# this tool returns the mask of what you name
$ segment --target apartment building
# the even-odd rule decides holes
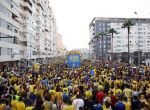
[[[63,57],[65,53],[64,50],[64,46],[62,40],[62,35],[59,33],[57,33],[56,42],[57,42],[56,45],[56,50],[57,56],[62,57]]]
[[[55,57],[56,53],[55,54],[56,48],[56,35],[57,31],[56,24],[56,20],[50,5],[49,0],[0,0],[0,62],[13,61],[17,61],[22,59],[26,60],[30,61],[28,60],[36,61],[36,59],[43,59],[51,57]]]
[[[113,46],[112,48],[111,40],[112,40],[110,36],[104,36],[104,38],[102,41],[100,38],[99,43],[99,47],[98,49],[100,54],[98,55],[101,55],[97,57],[100,57],[103,52],[103,56],[107,56],[109,57],[113,48],[113,53],[117,53],[119,54],[125,52],[129,51],[128,50],[127,45],[128,47],[127,34],[127,29],[122,28],[122,24],[123,24],[125,20],[129,19],[133,20],[132,21],[135,25],[131,27],[130,38],[130,53],[132,53],[136,51],[142,51],[142,53],[146,53],[149,54],[150,52],[150,19],[146,18],[115,18],[99,17],[95,17],[91,22],[89,26],[90,34],[90,39],[93,39],[94,36],[101,32],[107,32],[110,28],[114,28],[117,32],[117,34],[114,34],[113,42]],[[90,50],[91,54],[96,52],[92,51],[96,49],[95,48],[93,45],[95,43],[91,43],[90,46]]]

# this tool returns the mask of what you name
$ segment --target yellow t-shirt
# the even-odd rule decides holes
[[[69,91],[67,87],[65,87],[64,89],[63,87],[63,92],[67,91],[66,92],[68,95]]]
[[[34,91],[34,85],[30,85],[29,90],[30,93],[33,93]]]
[[[128,88],[126,88],[122,91],[124,92],[126,97],[129,98],[130,98],[132,94],[132,90]]]
[[[25,110],[25,104],[22,102],[18,102],[16,103],[16,107],[17,109],[15,110]]]
[[[17,100],[12,100],[11,102],[12,110],[16,110],[16,106]]]
[[[98,85],[98,89],[104,90],[104,87],[102,85]]]
[[[49,92],[51,95],[55,95],[56,93],[56,91],[54,90],[49,90]]]
[[[4,110],[4,109],[6,106],[6,104],[0,104],[0,110]]]
[[[131,110],[131,103],[129,102],[123,102],[125,105],[125,110]]]
[[[93,97],[92,96],[92,92],[90,91],[86,91],[85,94],[87,98]]]
[[[18,85],[14,85],[16,91],[19,91],[20,87],[20,85],[16,86]]]
[[[74,108],[74,105],[64,105],[62,110],[74,110],[75,106]]]
[[[118,93],[122,94],[122,90],[120,89],[116,89],[115,93],[116,91],[116,95],[120,94]]]
[[[31,106],[30,107],[26,107],[25,110],[31,110],[35,107]]]
[[[121,84],[120,80],[115,80],[114,84],[115,86],[115,88],[118,84],[121,85]]]
[[[16,82],[17,81],[17,77],[13,76],[10,80]]]

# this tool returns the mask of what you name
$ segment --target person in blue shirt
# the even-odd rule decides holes
[[[93,106],[93,110],[102,110],[102,105],[97,101],[99,100],[96,100],[94,105]]]
[[[125,104],[122,102],[123,96],[120,96],[118,101],[115,106],[116,109],[114,110],[125,110]]]

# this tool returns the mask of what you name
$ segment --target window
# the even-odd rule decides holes
[[[145,43],[145,41],[139,41],[139,43]]]
[[[9,42],[10,43],[14,43],[14,37],[12,36],[7,35],[2,33],[0,33],[0,37],[2,37],[3,37],[3,38],[1,38],[0,39],[0,41]],[[9,38],[4,38],[4,37],[7,37]]]
[[[119,40],[117,40],[117,43],[121,43],[121,41]]]
[[[7,22],[1,19],[1,27],[6,28],[7,28]]]
[[[117,49],[118,52],[122,51],[120,50],[122,49]]]
[[[0,51],[2,52],[0,52],[2,56],[3,55],[11,55],[12,53],[12,49],[8,48],[4,48],[2,46]]]
[[[116,36],[117,38],[121,38],[121,36]]]
[[[1,3],[0,6],[0,12],[1,12],[6,15],[7,14],[7,10]]]
[[[12,24],[8,23],[7,24],[7,29],[12,31]]]
[[[121,47],[121,45],[117,45],[117,47]]]
[[[13,30],[15,31],[13,32],[18,33],[18,30],[16,29]]]
[[[6,0],[6,1],[10,6],[12,4],[12,0]]]
[[[138,38],[143,38],[143,36],[139,36]]]

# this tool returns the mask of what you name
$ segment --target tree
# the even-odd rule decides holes
[[[127,20],[123,23],[122,28],[127,28],[128,38],[128,65],[129,63],[129,58],[130,44],[130,30],[132,25],[133,27],[134,23],[129,19]]]
[[[113,40],[114,36],[112,35],[117,34],[117,32],[114,28],[110,28],[108,31],[109,34],[111,34],[111,40],[112,38],[111,43],[111,49],[112,47],[111,52],[113,56]]]
[[[91,54],[90,51],[91,53],[90,48],[90,47],[94,48],[95,43],[94,39],[91,39],[89,43],[88,42],[89,48],[89,54]],[[95,50],[93,50],[93,53],[95,53]],[[90,58],[90,55],[89,56]],[[92,54],[92,56],[93,56],[93,55]]]
[[[96,55],[96,59],[99,59],[99,38],[100,38],[99,34],[98,34],[94,36],[92,40],[95,42],[95,47]],[[96,42],[95,40],[96,38]]]

